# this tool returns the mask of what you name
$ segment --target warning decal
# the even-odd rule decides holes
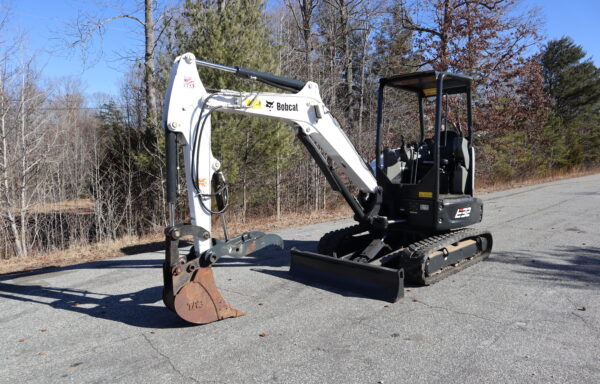
[[[254,98],[249,98],[244,101],[244,105],[251,108],[252,109],[260,109],[262,106],[261,100]]]

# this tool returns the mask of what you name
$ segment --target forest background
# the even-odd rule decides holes
[[[11,14],[10,2],[0,2],[0,215],[0,258],[43,256],[51,252],[161,232],[166,223],[164,139],[160,119],[167,80],[173,58],[188,51],[205,60],[232,66],[237,65],[318,83],[323,99],[364,158],[373,159],[378,78],[395,74],[431,69],[464,73],[474,78],[474,121],[478,184],[488,185],[542,177],[549,174],[597,167],[600,162],[600,72],[581,47],[569,37],[548,41],[539,32],[543,21],[535,9],[529,9],[516,0],[288,0],[267,6],[261,0],[187,0],[168,5],[160,1],[140,0],[136,9],[110,8],[113,13],[109,18],[83,13],[69,24],[64,38],[64,49],[81,49],[81,60],[101,42],[102,33],[116,20],[125,19],[135,25],[144,44],[144,55],[132,61],[118,96],[89,100],[78,78],[68,78],[53,82],[44,81],[34,57],[24,54],[25,39],[7,38],[3,32]],[[231,184],[232,198],[227,215],[230,222],[244,222],[256,217],[275,222],[285,215],[301,216],[342,205],[343,201],[332,191],[316,165],[296,140],[292,129],[280,123],[216,113],[213,117],[213,150]],[[399,100],[386,106],[384,145],[395,147],[414,125],[416,104],[401,95]],[[209,87],[242,90],[268,89],[258,84],[209,69],[200,69],[202,81]],[[186,220],[184,207],[180,220]]]

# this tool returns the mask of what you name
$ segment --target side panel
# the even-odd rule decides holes
[[[442,208],[439,213],[439,219],[435,229],[440,231],[466,227],[478,223],[482,221],[483,209],[483,203],[481,199],[477,198],[468,197],[463,199],[452,199],[442,200]]]

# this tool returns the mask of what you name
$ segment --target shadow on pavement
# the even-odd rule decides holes
[[[48,305],[50,307],[88,315],[93,317],[120,322],[137,327],[152,328],[180,328],[189,325],[163,306],[146,305],[153,304],[162,297],[162,286],[147,288],[134,293],[115,295],[99,294],[85,290],[51,287],[46,287],[38,285],[21,285],[4,283],[0,283],[0,297],[12,300]]]
[[[27,277],[46,274],[59,274],[64,272],[80,270],[115,268],[123,269],[154,268],[162,268],[163,259],[137,259],[122,258],[98,261],[63,267],[54,267],[28,272],[5,275],[0,277],[0,297],[4,299],[48,305],[53,308],[84,314],[95,317],[120,322],[133,326],[149,328],[178,328],[190,325],[162,305],[151,305],[162,299],[162,286],[157,286],[126,294],[112,295],[104,293],[97,293],[82,289],[76,289],[46,286],[35,284],[27,284]],[[269,247],[243,258],[222,257],[217,264],[215,268],[238,266],[257,266],[280,267],[289,266],[289,248],[296,247],[308,250],[316,249],[317,242],[311,241],[285,241],[286,249],[282,250],[275,247]],[[23,284],[19,284],[19,278],[25,278]],[[287,272],[282,272],[281,277],[286,278]],[[160,242],[161,249],[164,249],[164,243]],[[7,280],[16,280],[8,283]]]
[[[129,255],[134,255],[142,253],[160,252],[164,252],[165,248],[165,241],[164,240],[160,241],[130,246],[124,247],[120,249],[124,254]],[[180,240],[179,245],[180,248],[190,246],[193,244],[191,241],[185,240]]]
[[[299,278],[293,276],[287,271],[264,269],[253,269],[251,270],[273,276],[290,281],[296,282],[304,285],[330,292],[346,297],[369,298],[369,296],[360,293],[356,291],[345,289],[340,288],[333,285],[324,284],[314,280]]]
[[[582,285],[573,283],[578,283],[600,285],[600,248],[590,247],[583,247],[563,246],[542,254],[535,251],[493,252],[494,257],[487,260],[489,262],[518,265],[528,268],[518,272],[532,276],[542,280],[557,281],[564,285],[568,285],[574,287],[579,287]]]
[[[163,259],[108,259],[104,260],[84,263],[60,267],[47,267],[31,271],[11,273],[0,276],[0,281],[4,281],[8,280],[45,274],[56,273],[83,269],[126,268],[162,268]]]
[[[226,256],[220,258],[216,264],[216,267],[235,267],[248,266],[283,267],[289,267],[290,263],[290,251],[293,247],[306,251],[316,251],[318,242],[316,241],[286,240],[284,242],[285,246],[283,250],[275,246],[269,246],[244,257],[238,258]]]
[[[34,276],[44,274],[65,272],[74,270],[87,269],[118,268],[162,268],[163,259],[133,259],[122,257],[123,258],[109,259],[58,267],[52,266],[29,271],[17,272],[0,275],[0,281],[12,280],[17,278]],[[165,246],[164,241],[120,248],[122,252],[132,256],[144,253],[157,252],[164,252]],[[191,243],[187,241],[180,241],[180,247],[187,247]]]

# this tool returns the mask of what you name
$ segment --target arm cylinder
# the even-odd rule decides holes
[[[240,77],[254,80],[259,81],[272,86],[283,89],[293,91],[300,91],[307,83],[302,81],[282,77],[254,70],[241,67],[236,67],[237,71],[236,76]]]
[[[177,140],[176,133],[165,128],[166,140],[165,138],[166,148],[166,152],[167,160],[166,158],[167,174],[167,198],[169,218],[169,225],[175,225],[175,207],[177,196]]]
[[[287,78],[251,69],[240,67],[231,67],[202,60],[196,60],[196,64],[205,67],[233,73],[238,77],[254,80],[285,90],[294,91],[300,91],[306,84],[306,82]]]
[[[236,68],[223,65],[217,64],[202,60],[196,60],[196,64],[201,66],[219,70],[234,73],[236,73],[237,69]]]

